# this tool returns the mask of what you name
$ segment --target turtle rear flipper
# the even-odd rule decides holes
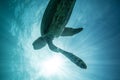
[[[44,37],[40,37],[34,41],[33,44],[32,44],[34,49],[37,50],[43,48],[46,44],[46,39],[45,41]]]
[[[67,28],[69,27],[65,28],[61,36],[72,36],[82,31],[83,29],[84,28],[79,28],[73,29],[75,28]]]

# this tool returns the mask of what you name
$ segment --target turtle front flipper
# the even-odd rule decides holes
[[[87,69],[87,66],[84,61],[72,53],[68,52],[57,47],[52,43],[52,40],[47,40],[48,45],[51,50],[55,52],[60,52],[61,53],[65,56],[71,61],[79,67],[83,69]]]
[[[59,52],[59,48],[54,45],[52,41],[53,41],[53,38],[51,37],[45,37],[46,41],[47,42],[50,49],[51,50],[55,52]]]
[[[65,28],[62,34],[60,35],[63,36],[72,36],[82,31],[83,29],[84,28],[79,28],[73,29],[75,28],[67,28],[69,27]]]
[[[65,56],[71,61],[79,67],[83,69],[87,69],[87,66],[85,62],[77,56],[72,53],[66,51],[59,48],[52,44],[51,47],[52,51],[59,52],[63,54]],[[52,47],[53,47],[53,48],[52,49]]]
[[[71,61],[79,67],[83,69],[87,69],[87,66],[85,62],[77,56],[72,53],[65,51],[61,49],[59,49],[59,53],[60,52],[65,56]]]

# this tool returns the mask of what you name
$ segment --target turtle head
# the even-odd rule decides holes
[[[37,50],[42,48],[46,45],[46,41],[44,37],[40,37],[34,41],[33,44],[32,44],[34,49]]]

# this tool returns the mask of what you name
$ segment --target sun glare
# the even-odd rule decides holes
[[[56,75],[59,73],[60,73],[60,69],[63,65],[64,63],[62,57],[59,55],[53,55],[53,56],[45,60],[42,64],[42,72],[45,76],[49,76]]]

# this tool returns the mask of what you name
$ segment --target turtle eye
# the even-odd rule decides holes
[[[43,37],[39,37],[38,39],[33,42],[33,44],[32,44],[34,49],[37,50],[43,48],[46,44],[46,42],[44,38]]]

